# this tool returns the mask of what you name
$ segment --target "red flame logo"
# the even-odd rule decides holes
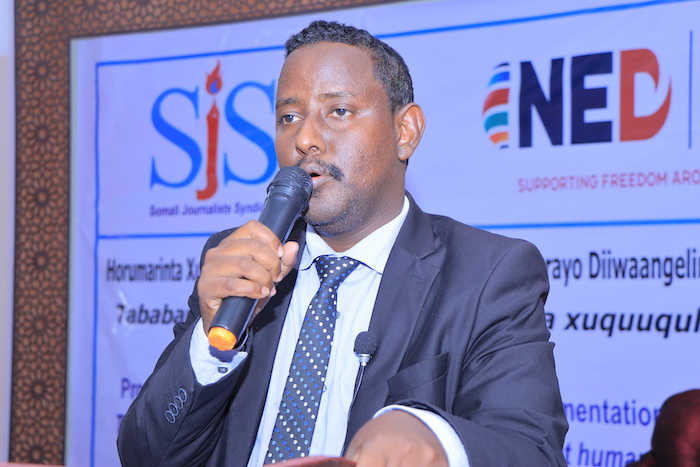
[[[222,81],[222,77],[220,73],[220,62],[217,61],[217,64],[211,74],[207,74],[206,88],[208,93],[212,95],[217,94],[221,90],[223,82]]]

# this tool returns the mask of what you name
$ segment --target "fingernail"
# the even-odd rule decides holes
[[[268,288],[263,286],[261,290],[261,292],[263,295],[263,297],[265,297],[269,296],[270,292],[270,288],[269,290]]]

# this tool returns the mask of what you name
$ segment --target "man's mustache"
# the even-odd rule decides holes
[[[337,181],[342,181],[344,178],[344,172],[335,164],[314,158],[303,158],[294,165],[297,167],[304,168],[311,173],[328,174]]]

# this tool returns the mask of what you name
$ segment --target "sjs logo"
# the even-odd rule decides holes
[[[207,74],[205,89],[211,100],[210,108],[204,120],[200,118],[200,96],[199,86],[191,90],[176,88],[167,89],[157,97],[152,108],[151,119],[156,131],[166,139],[186,154],[189,160],[189,169],[183,178],[174,180],[161,176],[155,156],[152,158],[151,167],[150,186],[160,185],[174,189],[189,188],[202,169],[206,174],[206,186],[196,188],[196,199],[201,200],[211,199],[217,191],[221,180],[224,186],[230,182],[236,182],[246,184],[260,184],[268,180],[276,171],[276,160],[273,140],[271,136],[242,117],[236,110],[234,105],[236,98],[241,91],[252,88],[262,91],[269,101],[272,109],[274,102],[274,81],[268,85],[255,82],[245,82],[235,87],[225,98],[222,116],[216,103],[223,88],[223,76],[219,62],[213,71]],[[235,157],[219,150],[220,134],[221,126],[225,124],[261,149],[266,159],[262,173],[254,177],[238,175],[231,167],[228,157]],[[179,128],[168,122],[167,115],[163,115],[163,105],[169,98],[184,98],[190,103],[195,120],[206,126],[206,142],[200,142],[187,133],[187,129]],[[203,157],[202,146],[205,146],[206,158]]]
[[[586,121],[584,115],[587,110],[609,108],[611,104],[607,87],[585,87],[586,76],[613,74],[613,51],[593,54],[576,56],[569,59],[557,58],[551,60],[550,74],[548,79],[537,74],[533,64],[528,61],[519,63],[520,79],[519,87],[512,81],[511,64],[503,63],[495,67],[487,88],[487,95],[482,108],[482,120],[485,132],[493,144],[501,148],[508,147],[511,143],[513,128],[517,128],[519,136],[518,147],[532,147],[532,124],[535,112],[539,117],[551,145],[555,146],[564,145],[564,86],[569,86],[570,101],[567,107],[570,111],[570,144],[581,144],[607,142],[613,141],[613,121]],[[661,87],[659,80],[659,63],[655,54],[649,49],[621,50],[619,57],[619,104],[617,116],[618,141],[644,140],[651,138],[659,132],[664,125],[670,109],[672,90],[671,82]],[[661,93],[663,100],[659,107],[647,115],[639,115],[635,106],[635,99],[652,97],[657,100]],[[653,79],[655,96],[641,96],[635,86],[635,77],[639,74],[646,74]],[[570,81],[564,82],[564,68],[569,67]],[[517,115],[510,115],[508,109],[515,109],[517,103]]]

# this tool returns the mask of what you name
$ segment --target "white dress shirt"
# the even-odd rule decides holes
[[[261,421],[249,462],[247,467],[257,467],[263,464],[271,436],[295,347],[306,311],[320,283],[314,264],[314,259],[321,255],[348,256],[362,263],[339,285],[337,303],[338,313],[325,385],[310,449],[309,455],[340,455],[345,441],[348,411],[352,400],[359,362],[353,351],[356,335],[368,329],[381,278],[391,249],[407,215],[409,206],[408,198],[404,198],[404,203],[401,213],[391,221],[378,229],[345,252],[335,252],[311,227],[307,227],[306,244],[302,252],[297,280],[282,330]],[[193,333],[190,345],[190,357],[197,381],[203,385],[215,383],[244,361],[248,353],[233,351],[222,356],[220,352],[211,353],[200,319]],[[441,417],[431,412],[402,406],[388,406],[374,416],[396,409],[409,411],[426,423],[441,441],[447,454],[450,467],[469,467],[466,452],[455,430]]]

